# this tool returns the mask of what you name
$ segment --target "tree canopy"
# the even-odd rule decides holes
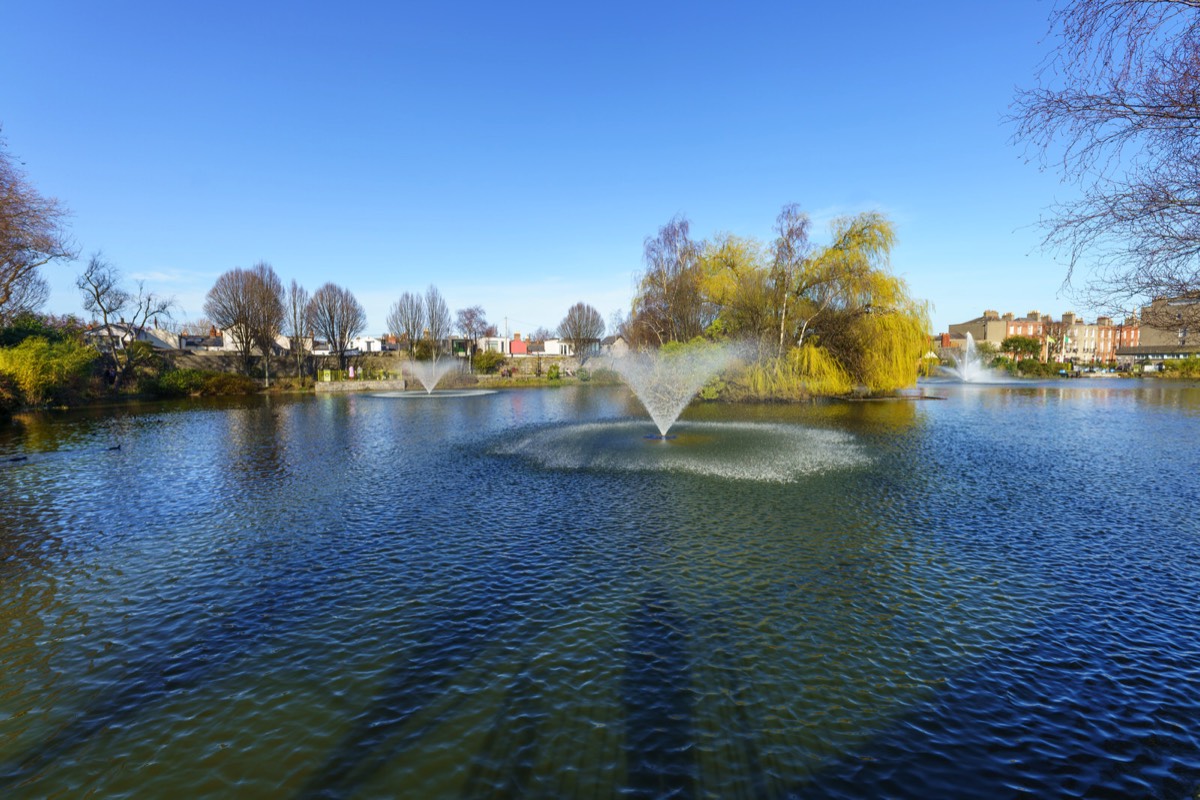
[[[314,292],[309,302],[307,312],[308,324],[314,335],[324,337],[333,353],[337,358],[341,369],[345,369],[347,362],[347,352],[353,339],[364,329],[366,320],[365,310],[350,291],[328,281]]]
[[[692,242],[685,219],[675,218],[647,243],[646,265],[626,328],[633,333],[633,344],[643,346],[704,337],[747,339],[757,344],[758,358],[745,378],[751,394],[788,397],[804,393],[844,393],[860,387],[872,392],[893,390],[914,383],[921,357],[927,348],[928,320],[927,305],[910,297],[905,282],[890,271],[889,257],[896,238],[891,222],[878,213],[865,213],[833,221],[828,244],[818,244],[810,238],[811,222],[798,206],[787,205],[776,220],[774,241],[766,245],[724,233],[710,242]]]
[[[597,345],[605,330],[605,324],[602,316],[594,307],[581,301],[570,307],[558,328],[559,336],[570,343],[576,356],[581,364],[585,363],[592,350]]]
[[[268,368],[270,357],[276,338],[282,330],[285,313],[283,284],[271,266],[264,262],[260,262],[250,269],[234,268],[220,275],[207,295],[203,310],[213,323],[233,339],[243,360],[244,367],[248,369],[253,349],[257,346],[264,359],[264,368]]]

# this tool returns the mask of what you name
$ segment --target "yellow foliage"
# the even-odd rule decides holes
[[[66,388],[89,373],[97,355],[96,351],[84,345],[70,341],[52,344],[44,338],[32,337],[13,348],[0,348],[0,373],[6,373],[13,378],[27,405],[42,405],[55,392]]]
[[[852,379],[843,365],[825,348],[811,344],[806,344],[792,350],[788,356],[789,366],[800,379],[809,393],[817,395],[839,395],[849,393],[853,387]]]
[[[906,283],[890,271],[889,258],[897,239],[894,224],[881,214],[870,212],[834,220],[830,244],[809,248],[806,233],[793,240],[782,231],[771,252],[757,241],[724,233],[706,245],[699,259],[699,276],[693,290],[702,293],[702,302],[716,311],[704,333],[711,338],[740,338],[758,345],[758,359],[740,374],[736,386],[754,398],[793,399],[814,395],[844,395],[853,391],[888,392],[914,384],[928,344],[929,315],[926,303],[911,298]]]

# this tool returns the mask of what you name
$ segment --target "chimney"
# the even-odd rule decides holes
[[[1014,321],[1014,315],[1012,312],[1008,312],[1003,315],[1003,320],[1008,321]]]
[[[1034,321],[1040,321],[1041,317],[1040,312],[1037,310],[1028,311],[1027,318]]]
[[[995,310],[985,310],[983,313],[983,318],[986,320],[999,320],[999,313]]]
[[[1073,326],[1076,322],[1076,315],[1073,311],[1063,312],[1062,319],[1062,323],[1067,326]]]
[[[514,335],[514,341],[521,341],[521,333],[517,331]]]

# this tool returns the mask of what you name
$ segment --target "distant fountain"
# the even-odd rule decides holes
[[[942,371],[960,381],[967,383],[980,382],[994,382],[1004,380],[1004,376],[999,372],[986,366],[978,351],[973,335],[969,331],[966,335],[966,344],[961,355],[957,353],[951,353],[952,367],[943,367]]]
[[[405,368],[408,373],[423,385],[427,394],[432,394],[438,383],[445,375],[456,369],[457,365],[453,359],[441,360],[435,358],[428,361],[421,361],[413,360],[408,362]]]
[[[647,410],[659,431],[659,437],[647,437],[668,439],[668,431],[708,379],[726,367],[740,355],[741,348],[734,345],[705,344],[684,346],[676,350],[632,353],[612,359],[612,368],[621,375]]]

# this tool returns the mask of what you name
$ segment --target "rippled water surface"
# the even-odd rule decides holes
[[[1176,384],[1071,381],[1052,385],[926,386],[935,399],[808,406],[692,406],[665,442],[642,438],[656,430],[624,389],[599,387],[408,399],[369,395],[157,405],[19,418],[0,432],[0,797],[976,797],[1195,797],[1200,775],[1200,389]]]

